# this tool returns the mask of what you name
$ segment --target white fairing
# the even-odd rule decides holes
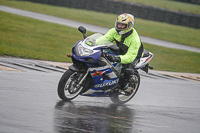
[[[153,58],[153,54],[150,52],[149,51],[149,56],[148,57],[144,57],[140,58],[140,60],[136,66],[135,69],[139,69],[143,67],[149,62],[151,62],[149,61]]]

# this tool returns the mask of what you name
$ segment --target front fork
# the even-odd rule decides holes
[[[87,74],[84,74],[80,73],[80,74],[77,81],[76,87],[79,88],[82,84],[83,82],[86,78],[89,72],[89,68],[86,73]]]

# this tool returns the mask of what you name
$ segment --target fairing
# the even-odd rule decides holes
[[[93,86],[87,91],[82,94],[84,96],[109,96],[111,91],[118,82],[119,79],[117,75],[120,73],[122,66],[120,63],[112,63],[112,66],[110,65],[104,57],[102,57],[102,50],[110,55],[118,55],[118,53],[114,52],[109,49],[110,46],[114,45],[113,43],[109,41],[106,37],[99,33],[97,33],[90,36],[83,40],[78,41],[74,46],[72,49],[72,61],[75,66],[79,69],[85,68],[88,69],[93,81]],[[139,63],[137,64],[135,69],[139,69],[144,66],[150,61],[153,56],[154,55],[150,53],[148,57],[141,58]],[[114,67],[116,69],[115,73],[111,67]],[[99,75],[95,75],[95,71],[98,71]],[[146,58],[151,58],[147,60]]]

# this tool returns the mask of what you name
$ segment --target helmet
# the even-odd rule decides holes
[[[115,28],[119,35],[125,34],[126,33],[133,29],[134,21],[134,16],[130,14],[125,13],[120,15],[119,15],[117,19],[116,20],[115,24]],[[121,24],[125,25],[123,27],[119,27],[120,23]]]

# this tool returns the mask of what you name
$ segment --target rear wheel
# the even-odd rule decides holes
[[[69,69],[63,74],[63,75],[60,80],[58,86],[58,90],[57,88],[58,95],[62,100],[66,101],[70,101],[78,96],[83,88],[83,85],[81,85],[77,86],[83,74],[81,75],[80,73],[73,71]]]
[[[128,89],[124,90],[119,89],[121,88],[116,89],[116,90],[113,95],[114,96],[110,97],[111,101],[116,104],[123,104],[127,102],[132,99],[138,90],[140,83],[140,77],[138,72],[136,71],[131,79],[131,83],[129,84]]]

